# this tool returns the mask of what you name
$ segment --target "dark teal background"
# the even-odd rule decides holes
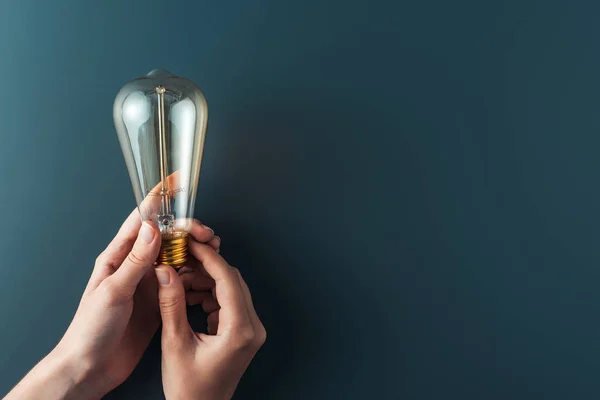
[[[237,394],[240,399],[578,399],[600,397],[600,233],[600,134],[600,4],[589,1],[302,1],[152,1],[4,0],[0,2],[0,257],[0,393],[4,393],[57,343],[72,317],[95,260],[135,203],[112,121],[112,101],[122,84],[159,66],[198,82],[207,96],[210,116],[196,214],[223,237],[222,252],[246,277],[270,337],[242,381]],[[136,372],[109,399],[162,399],[158,342],[154,342]]]

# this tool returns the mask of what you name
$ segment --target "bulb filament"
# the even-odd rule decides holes
[[[166,91],[165,87],[161,86],[156,87],[156,92],[158,96],[158,121],[159,143],[159,150],[161,181],[161,189],[160,194],[162,198],[161,205],[163,215],[171,215],[170,204],[170,192],[168,187],[167,174],[166,134],[164,95]]]

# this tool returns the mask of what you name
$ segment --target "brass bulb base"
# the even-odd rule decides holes
[[[163,234],[162,237],[162,242],[157,261],[158,264],[164,264],[172,266],[173,268],[178,269],[186,265],[188,249],[188,236],[186,232],[173,232],[175,233]]]

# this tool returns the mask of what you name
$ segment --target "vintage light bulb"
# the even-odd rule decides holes
[[[138,207],[142,220],[149,221],[161,231],[162,243],[157,262],[179,268],[186,264],[187,254],[188,233],[191,228],[207,122],[207,103],[202,91],[191,81],[182,77],[175,76],[164,70],[153,70],[147,75],[129,82],[117,94],[114,104],[114,122],[129,173]]]

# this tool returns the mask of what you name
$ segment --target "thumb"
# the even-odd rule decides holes
[[[146,273],[152,268],[160,249],[161,241],[161,236],[149,223],[143,222],[139,231],[138,236],[130,252],[111,278],[118,285],[124,288],[133,289],[132,293]]]
[[[171,339],[175,341],[181,341],[191,330],[187,318],[185,292],[184,287],[177,272],[171,267],[167,265],[161,265],[155,268],[155,271],[159,285],[159,289],[158,294],[160,311],[163,324],[162,333],[163,341]]]

